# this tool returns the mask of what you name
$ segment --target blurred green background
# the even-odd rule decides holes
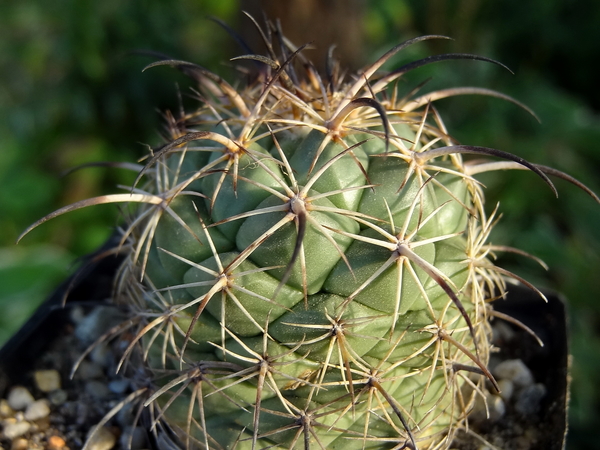
[[[184,105],[190,84],[178,73],[163,67],[140,73],[150,59],[130,54],[132,50],[150,49],[199,63],[228,77],[232,73],[226,62],[240,52],[231,38],[206,16],[214,15],[243,30],[251,25],[238,14],[243,0],[120,1],[60,0],[54,1],[0,2],[0,266],[0,344],[8,338],[55,287],[71,273],[77,257],[87,254],[104,242],[120,219],[117,207],[102,206],[73,213],[45,224],[15,246],[16,237],[31,223],[56,208],[87,197],[114,192],[115,185],[131,183],[131,174],[108,168],[88,168],[62,177],[63,172],[82,163],[97,161],[132,161],[146,153],[144,145],[161,143],[161,111],[179,109],[178,91],[182,91]],[[436,64],[408,75],[407,89],[426,77],[434,77],[425,89],[469,85],[489,87],[513,96],[534,109],[541,119],[541,124],[513,105],[491,98],[469,96],[441,101],[438,105],[451,133],[463,143],[495,147],[568,172],[600,193],[600,92],[592,66],[600,53],[600,3],[593,0],[506,0],[502,2],[425,0],[352,1],[363,8],[360,27],[349,31],[361,34],[364,45],[356,59],[368,63],[397,42],[425,33],[446,34],[455,41],[428,41],[395,58],[388,67],[436,52],[471,52],[501,60],[515,72],[514,76],[494,65],[462,61]],[[600,270],[600,207],[575,187],[558,180],[559,200],[535,176],[519,171],[481,176],[487,186],[490,211],[499,200],[504,217],[491,240],[520,248],[544,259],[551,268],[547,272],[524,258],[503,258],[502,264],[540,286],[562,292],[569,300],[572,336],[573,372],[569,449],[598,448],[597,431],[600,427]]]

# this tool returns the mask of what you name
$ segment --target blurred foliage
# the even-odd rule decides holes
[[[101,161],[133,161],[147,151],[141,143],[153,145],[160,143],[161,111],[179,108],[178,93],[188,93],[189,81],[172,70],[159,68],[142,74],[141,69],[154,59],[134,54],[139,50],[151,50],[204,63],[218,69],[230,40],[207,16],[231,16],[237,12],[236,2],[189,1],[176,3],[135,0],[130,2],[77,0],[61,0],[50,3],[39,1],[0,3],[0,180],[0,302],[3,311],[0,320],[0,343],[5,341],[59,282],[70,274],[74,258],[91,252],[106,240],[119,220],[119,210],[113,206],[94,208],[51,221],[30,234],[20,247],[13,245],[19,234],[30,224],[58,207],[86,198],[114,191],[116,185],[130,185],[134,175],[110,168],[86,168],[63,176],[64,172],[86,163]],[[182,94],[184,103],[190,100]]]
[[[19,247],[12,244],[22,230],[41,216],[72,201],[113,191],[115,185],[129,183],[133,175],[109,168],[87,168],[60,178],[63,171],[88,162],[133,160],[145,154],[144,144],[156,145],[160,142],[161,118],[158,111],[174,110],[187,103],[190,83],[172,69],[159,68],[139,73],[151,59],[130,52],[145,48],[196,62],[227,76],[230,68],[221,63],[236,53],[234,41],[206,16],[215,15],[239,27],[238,1],[181,0],[177,2],[61,0],[52,3],[34,0],[0,3],[0,194],[0,342],[6,339],[58,282],[66,277],[73,258],[92,251],[108,237],[119,220],[119,210],[109,206],[93,208],[53,220],[29,235]],[[434,78],[424,89],[468,85],[490,87],[515,97],[534,109],[542,123],[511,104],[495,99],[471,96],[444,100],[437,104],[451,131],[460,141],[502,149],[570,173],[600,193],[600,91],[596,89],[591,57],[600,54],[596,28],[600,20],[600,3],[590,0],[506,0],[500,3],[477,0],[381,0],[369,2],[364,24],[368,62],[403,39],[426,33],[451,35],[455,41],[428,41],[395,58],[392,64],[438,52],[470,52],[492,57],[510,66],[515,76],[494,65],[462,61],[424,67],[406,77],[407,90],[429,75]],[[557,181],[559,199],[534,175],[514,170],[480,177],[489,188],[490,209],[500,200],[504,215],[492,241],[521,248],[544,259],[551,268],[548,272],[520,257],[504,257],[501,263],[539,285],[562,292],[569,299],[572,326],[573,366],[570,449],[597,448],[596,432],[600,427],[600,301],[600,282],[596,273],[600,265],[600,208],[588,196],[565,182]]]

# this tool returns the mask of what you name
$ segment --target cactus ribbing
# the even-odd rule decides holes
[[[51,216],[88,204],[119,202],[139,203],[124,229],[122,244],[128,254],[117,279],[115,300],[131,307],[130,327],[138,327],[123,361],[136,354],[153,376],[145,404],[154,407],[156,422],[173,429],[182,446],[192,448],[412,448],[429,449],[448,448],[455,431],[465,426],[468,414],[487,379],[492,389],[497,385],[487,369],[492,300],[504,294],[506,278],[521,279],[493,264],[495,247],[486,242],[496,215],[486,216],[482,186],[472,177],[478,172],[522,167],[533,171],[553,188],[546,174],[569,177],[502,151],[456,144],[430,102],[450,95],[477,93],[513,99],[481,88],[461,88],[420,95],[400,92],[394,82],[409,70],[434,61],[460,58],[490,60],[472,55],[450,54],[417,61],[382,74],[379,68],[405,47],[436,36],[416,38],[395,47],[357,76],[345,79],[334,66],[323,79],[292,45],[274,31],[282,46],[279,55],[268,41],[269,56],[244,56],[264,66],[255,81],[239,91],[211,72],[188,62],[165,59],[150,65],[171,65],[197,80],[200,108],[176,118],[166,114],[170,141],[150,154],[130,193],[96,198],[67,207]],[[503,158],[498,162],[464,162],[463,154]]]

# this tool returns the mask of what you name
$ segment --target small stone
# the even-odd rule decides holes
[[[32,395],[26,387],[20,386],[14,386],[10,391],[7,398],[8,404],[12,409],[18,411],[23,410],[29,405],[35,401],[34,397]]]
[[[25,419],[29,421],[35,421],[47,417],[50,413],[50,409],[48,400],[42,399],[34,402],[27,407],[24,414]]]
[[[495,321],[492,329],[493,333],[493,337],[492,341],[497,345],[501,347],[503,343],[509,342],[513,340],[515,336],[515,332],[509,325],[504,322],[500,321]]]
[[[66,443],[64,439],[59,436],[53,435],[48,438],[48,450],[59,450],[63,449],[66,445]]]
[[[104,376],[104,372],[101,366],[95,363],[90,361],[85,360],[80,363],[75,373],[76,377],[80,379],[87,380],[95,378],[101,378]]]
[[[502,399],[506,402],[509,401],[513,394],[514,390],[514,385],[512,381],[507,379],[501,379],[497,382],[500,389],[500,393],[499,394]]]
[[[75,330],[76,337],[83,342],[91,344],[103,335],[107,330],[123,321],[124,317],[123,313],[114,307],[99,306],[78,323]]]
[[[46,431],[50,429],[51,425],[52,414],[50,413],[48,416],[38,419],[32,424],[35,428],[35,431],[39,434],[46,434]],[[52,424],[56,423],[54,420]]]
[[[85,313],[83,307],[79,306],[72,306],[71,309],[70,317],[72,322],[75,324],[79,324],[85,317]]]
[[[534,381],[532,373],[522,361],[518,359],[506,360],[498,364],[493,371],[495,376],[500,379],[507,379],[512,381],[516,387],[521,388],[532,385]]]
[[[61,389],[57,389],[57,390],[50,392],[47,397],[51,404],[57,406],[64,404],[67,401],[68,395],[66,391]]]
[[[5,421],[4,424],[3,433],[6,438],[13,440],[25,434],[30,430],[31,426],[30,422],[22,421]]]
[[[525,416],[530,416],[538,412],[540,408],[542,400],[546,394],[546,388],[543,384],[539,383],[523,388],[517,398],[515,404],[515,410],[519,413]]]
[[[39,370],[34,373],[34,378],[37,388],[41,391],[46,393],[61,388],[61,378],[59,372],[56,370]]]
[[[29,447],[29,443],[27,439],[23,438],[17,438],[12,441],[11,450],[27,450]]]
[[[492,395],[488,397],[488,404],[490,415],[490,420],[494,422],[500,419],[505,415],[506,411],[506,407],[504,402],[502,398],[498,395]]]
[[[98,429],[94,426],[88,436],[88,440],[87,445],[88,450],[111,450],[115,445],[117,441],[116,437],[108,428],[104,427]]]
[[[107,343],[103,342],[95,346],[90,355],[90,360],[102,367],[106,368],[112,363],[113,359],[113,354],[109,347]]]
[[[85,392],[97,399],[102,399],[107,397],[111,394],[105,382],[94,380],[89,380],[85,385]]]
[[[477,395],[474,406],[469,418],[475,422],[480,422],[489,421],[493,422],[498,420],[503,417],[506,411],[505,403],[499,395],[496,395],[489,392],[485,392],[485,400],[479,395]]]
[[[9,417],[11,417],[14,413],[13,409],[9,406],[8,401],[5,399],[0,399],[0,418]]]
[[[122,379],[118,379],[111,381],[108,385],[108,389],[112,392],[116,394],[123,394],[128,388],[130,384],[129,380],[128,380],[124,378],[120,378]]]

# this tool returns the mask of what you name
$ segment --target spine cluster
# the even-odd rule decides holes
[[[472,55],[450,54],[426,58],[386,72],[380,69],[391,57],[410,45],[442,36],[425,36],[399,44],[362,72],[346,79],[332,62],[328,74],[320,76],[297,49],[270,27],[280,52],[266,35],[267,56],[241,56],[262,67],[255,81],[240,90],[198,65],[166,58],[148,66],[173,65],[196,80],[199,109],[176,117],[166,113],[168,141],[148,155],[130,192],[86,200],[53,213],[31,227],[66,211],[93,204],[126,202],[134,206],[122,231],[121,249],[127,256],[116,281],[115,300],[131,310],[130,319],[114,333],[131,336],[121,363],[143,380],[130,398],[152,412],[153,432],[183,448],[357,448],[448,449],[455,431],[464,427],[476,396],[498,386],[488,370],[490,319],[495,315],[491,302],[505,294],[506,280],[525,281],[494,264],[495,252],[512,250],[487,243],[497,213],[486,216],[482,186],[473,178],[479,172],[520,168],[533,171],[554,189],[547,175],[558,175],[583,187],[567,175],[499,150],[457,144],[447,131],[432,102],[456,94],[484,94],[515,101],[499,93],[479,88],[457,88],[423,94],[399,91],[397,82],[408,70],[446,59],[488,59]],[[476,162],[462,160],[476,154]]]

